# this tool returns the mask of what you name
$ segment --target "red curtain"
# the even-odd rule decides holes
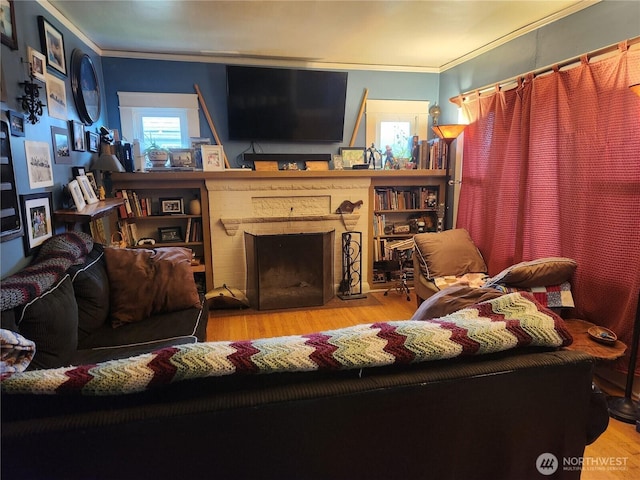
[[[549,74],[521,79],[517,88],[485,95],[473,95],[461,105],[470,123],[465,131],[462,176],[457,225],[468,230],[485,257],[491,276],[517,262],[549,256],[563,256],[575,259],[579,264],[571,285],[578,316],[612,329],[629,347],[640,290],[640,98],[628,89],[629,85],[640,82],[640,50],[629,51],[624,41],[617,54],[591,63],[585,55],[578,66],[562,71],[555,69]],[[627,357],[615,365],[623,371],[629,363]]]

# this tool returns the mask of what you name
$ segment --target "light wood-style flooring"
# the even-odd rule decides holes
[[[407,301],[405,296],[392,292],[386,297],[380,292],[370,293],[380,304],[369,306],[357,306],[349,301],[344,302],[345,306],[336,308],[322,308],[305,310],[252,312],[245,314],[233,313],[217,310],[211,312],[207,332],[207,341],[230,340],[245,340],[268,337],[304,334],[345,327],[362,323],[369,323],[380,321],[410,319],[416,308],[416,300],[412,292],[411,300]],[[608,429],[592,444],[587,446],[584,454],[585,462],[605,462],[610,460],[624,462],[624,470],[605,467],[591,467],[582,471],[581,480],[634,480],[640,478],[640,433],[636,432],[635,426],[610,418]],[[622,395],[621,391],[608,384],[599,384],[602,389],[611,395]]]

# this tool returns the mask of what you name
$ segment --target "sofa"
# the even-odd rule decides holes
[[[575,467],[586,446],[606,428],[607,410],[592,389],[593,359],[586,354],[562,349],[572,341],[561,318],[524,293],[506,293],[433,319],[426,306],[412,319],[361,325],[311,334],[244,341],[225,341],[175,345],[144,354],[94,365],[24,371],[2,380],[2,478],[94,479],[185,478],[363,479],[426,478],[449,479],[486,478],[498,479],[537,478],[555,468],[554,478],[578,479],[581,471]]]
[[[207,305],[198,294],[190,267],[191,251],[180,247],[148,249],[120,249],[94,244],[91,237],[81,232],[66,232],[55,236],[45,242],[30,265],[19,272],[1,281],[2,329],[19,334],[33,344],[34,356],[30,359],[27,369],[39,369],[88,364],[128,357],[168,346],[205,340],[208,317]]]

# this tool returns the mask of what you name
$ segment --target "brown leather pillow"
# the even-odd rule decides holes
[[[191,250],[180,247],[166,247],[153,250],[143,249],[131,249],[105,248],[105,259],[110,288],[111,321],[114,327],[143,320],[155,313],[167,312],[201,306],[191,267]]]
[[[459,276],[469,273],[487,273],[487,267],[478,249],[466,229],[454,229],[436,233],[421,233],[414,236],[416,252],[421,264],[422,271],[428,279],[445,276]]]
[[[444,316],[469,306],[496,298],[504,294],[496,289],[488,288],[475,288],[462,285],[456,286],[448,287],[433,295],[422,303],[411,318],[411,320],[427,320]]]
[[[493,286],[498,284],[521,288],[527,288],[561,284],[569,280],[577,267],[577,262],[573,259],[562,257],[546,257],[513,265],[504,270],[497,275],[487,280],[484,286]]]

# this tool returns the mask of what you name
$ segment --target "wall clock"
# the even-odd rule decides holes
[[[71,71],[71,83],[74,100],[80,119],[87,125],[91,125],[99,119],[101,107],[100,87],[97,75],[92,61],[90,57],[79,49],[75,49],[72,54]]]

